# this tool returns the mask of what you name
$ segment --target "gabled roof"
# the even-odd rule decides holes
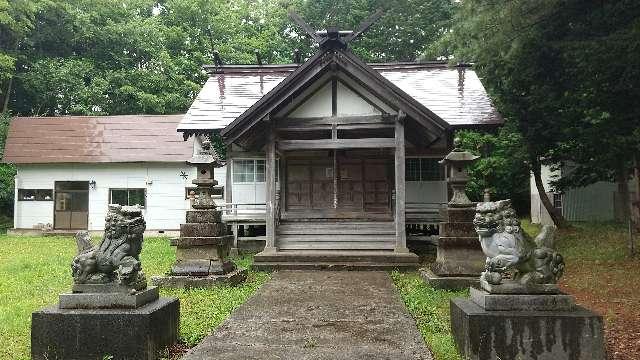
[[[18,164],[37,163],[87,163],[130,162],[184,162],[193,154],[193,140],[185,142],[174,130],[184,115],[123,115],[119,116],[76,116],[54,117],[17,117],[12,119],[9,129],[5,148],[3,162]]]
[[[468,66],[452,67],[442,62],[430,62],[428,63],[399,63],[369,64],[370,68],[376,72],[395,88],[406,94],[422,107],[427,109],[451,127],[472,127],[493,126],[503,124],[503,119],[493,105],[477,74]],[[178,131],[188,133],[200,130],[222,130],[238,118],[267,94],[286,79],[293,76],[301,67],[296,64],[287,65],[235,65],[219,67],[204,67],[212,74],[178,127]]]

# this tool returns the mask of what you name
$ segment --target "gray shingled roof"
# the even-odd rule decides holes
[[[504,121],[493,105],[477,74],[470,67],[450,67],[445,64],[423,63],[394,63],[390,64],[371,64],[374,69],[416,100],[454,127],[470,127],[500,124]],[[294,64],[280,66],[236,66],[220,69],[210,77],[178,126],[178,131],[201,130],[218,130],[225,127],[288,76],[296,68]]]

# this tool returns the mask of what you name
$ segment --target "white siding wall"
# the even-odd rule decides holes
[[[531,219],[532,223],[541,224],[554,224],[549,214],[542,203],[535,184],[533,174],[530,175],[530,193]],[[545,190],[551,202],[554,199],[549,194],[551,190],[550,182],[560,176],[560,170],[553,171],[552,172],[548,166],[541,166],[541,176]]]
[[[447,195],[447,185],[446,181],[406,181],[406,203],[425,203],[434,204],[438,203],[440,204],[448,202]]]
[[[61,164],[19,165],[16,177],[16,188],[33,189],[54,189],[54,181],[96,181],[96,189],[89,189],[89,230],[103,230],[105,216],[108,208],[110,188],[145,188],[147,197],[144,214],[148,230],[176,230],[185,219],[185,212],[190,203],[185,198],[185,188],[193,186],[191,180],[196,176],[196,169],[184,163],[106,163],[104,164]],[[29,229],[40,223],[53,223],[54,201],[16,201],[14,221],[14,227],[20,229]],[[214,175],[219,184],[224,186],[226,169],[215,169]],[[187,180],[180,176],[182,170],[188,175]]]

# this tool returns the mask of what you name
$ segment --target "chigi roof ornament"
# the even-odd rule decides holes
[[[326,30],[320,31],[316,31],[299,16],[294,12],[290,12],[289,16],[298,26],[304,30],[309,37],[323,49],[332,48],[346,48],[347,44],[368,30],[385,12],[381,9],[378,10],[359,24],[357,30],[338,30],[338,28],[334,26],[329,26]]]

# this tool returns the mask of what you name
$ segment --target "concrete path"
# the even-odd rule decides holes
[[[401,299],[387,273],[378,272],[281,271],[274,273],[271,281],[266,284],[246,303],[239,308],[211,335],[185,355],[184,359],[223,359],[227,360],[252,359],[411,359],[428,360],[432,359],[411,316],[407,312]]]

